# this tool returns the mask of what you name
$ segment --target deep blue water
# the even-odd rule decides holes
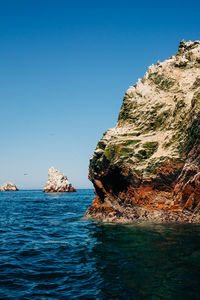
[[[119,225],[103,224],[81,219],[94,197],[93,190],[78,190],[78,193],[54,194],[45,194],[39,191],[0,192],[0,299],[149,299],[153,300],[160,299],[200,299],[200,226],[196,225],[151,224]]]

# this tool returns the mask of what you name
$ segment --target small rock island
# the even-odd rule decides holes
[[[133,222],[137,220],[147,220],[155,222],[179,222],[200,223],[200,41],[181,41],[177,53],[166,60],[150,66],[144,77],[126,91],[116,127],[107,131],[99,142],[90,161],[89,170],[89,177],[95,188],[96,198],[86,212],[86,217],[99,220],[115,222]]]
[[[0,191],[18,191],[18,189],[14,183],[8,182],[3,185],[2,186],[0,189]]]
[[[66,192],[76,192],[76,190],[71,184],[68,180],[66,175],[57,170],[53,167],[50,167],[48,173],[48,181],[47,181],[43,191],[47,193],[51,193]]]

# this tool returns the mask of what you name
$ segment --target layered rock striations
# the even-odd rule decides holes
[[[57,170],[53,167],[51,167],[48,172],[48,181],[47,181],[43,191],[48,193],[67,192],[76,192],[76,190],[71,184],[68,180],[66,175]]]
[[[87,217],[105,221],[130,222],[136,220],[150,220],[158,222],[200,222],[200,42],[182,41],[176,54],[163,62],[150,66],[144,77],[126,91],[116,127],[107,131],[99,142],[90,161],[89,170],[89,179],[94,183],[96,197],[91,206],[86,213]]]
[[[8,182],[3,185],[2,186],[0,189],[0,191],[18,191],[18,189],[14,183]]]

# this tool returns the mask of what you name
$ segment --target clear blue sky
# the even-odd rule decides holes
[[[122,101],[123,95],[127,88],[143,76],[149,65],[165,59],[176,53],[179,42],[183,39],[188,40],[200,39],[200,1],[132,1],[120,0],[112,1],[64,0],[25,0],[5,1],[0,1],[0,127],[1,131],[0,164],[0,185],[7,181],[13,181],[21,188],[42,188],[46,181],[48,168],[52,165],[67,174],[70,181],[78,188],[92,187],[91,183],[87,180],[89,159],[103,133],[107,129],[115,126]],[[28,172],[28,176],[23,175]]]

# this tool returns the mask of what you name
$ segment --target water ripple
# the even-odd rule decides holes
[[[93,190],[78,190],[78,193],[60,194],[45,194],[40,191],[24,191],[9,193],[0,193],[0,289],[0,299],[145,299],[170,299],[199,299],[200,291],[199,279],[200,271],[200,225],[184,225],[139,223],[134,225],[116,225],[96,223],[82,218],[87,208],[93,199],[94,195]]]

